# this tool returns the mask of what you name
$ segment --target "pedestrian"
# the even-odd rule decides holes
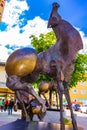
[[[8,99],[5,99],[4,104],[4,111],[6,111],[8,106]]]
[[[11,99],[8,105],[8,115],[12,115],[12,114],[14,103],[13,99]]]
[[[2,99],[0,99],[0,111],[1,109],[2,103]]]
[[[0,102],[0,106],[1,112],[3,112],[4,104],[4,99],[1,99]]]

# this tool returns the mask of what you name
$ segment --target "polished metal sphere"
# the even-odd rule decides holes
[[[44,81],[40,83],[39,86],[39,92],[47,92],[49,90],[50,84]]]
[[[18,77],[23,77],[31,73],[35,68],[37,60],[37,54],[35,50],[31,48],[21,48],[23,49],[19,49],[13,52],[8,58],[6,62],[5,69],[8,76],[15,75],[20,76]]]

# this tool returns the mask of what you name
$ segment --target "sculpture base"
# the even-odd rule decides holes
[[[5,124],[7,125],[0,126],[0,130],[60,130],[60,125],[59,124],[51,123],[44,122],[30,121],[29,122],[22,120],[18,120],[16,121],[11,123]],[[74,129],[70,126],[66,125],[65,128],[65,130],[72,130]],[[84,129],[79,127],[78,130],[82,130]]]

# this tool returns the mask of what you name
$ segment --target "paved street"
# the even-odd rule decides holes
[[[73,112],[76,114],[76,118],[78,126],[85,128],[83,129],[86,130],[87,130],[87,114],[78,112]],[[70,114],[69,110],[66,110],[66,115],[69,119],[70,118]]]
[[[12,115],[8,115],[8,113],[6,112],[0,112],[0,125],[3,125],[14,121],[18,119],[21,119],[21,111],[16,111],[18,112],[13,112],[13,114]],[[83,129],[86,130],[87,130],[87,114],[82,113],[78,112],[73,112],[76,114],[76,118],[78,126],[85,128]],[[47,113],[44,119],[45,122],[59,123],[60,117],[59,116],[59,112],[51,111],[47,111]],[[65,114],[64,115],[68,118],[70,119],[70,114],[69,110],[65,110]],[[34,120],[37,121],[38,121],[38,120],[37,116],[34,116]]]
[[[12,112],[14,113],[12,115],[8,115],[8,114],[7,110],[6,112],[0,112],[0,125],[6,124],[14,121],[21,118],[21,113],[20,115],[21,112],[20,111],[16,112]]]

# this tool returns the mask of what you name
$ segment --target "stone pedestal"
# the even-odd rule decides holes
[[[23,120],[18,120],[16,121],[11,123],[5,124],[7,125],[0,126],[0,130],[60,130],[60,125],[59,124],[51,123],[43,122],[33,121],[27,122]],[[65,128],[65,130],[72,130],[74,129],[70,126],[66,125]],[[84,130],[82,128],[78,127],[78,130]]]

